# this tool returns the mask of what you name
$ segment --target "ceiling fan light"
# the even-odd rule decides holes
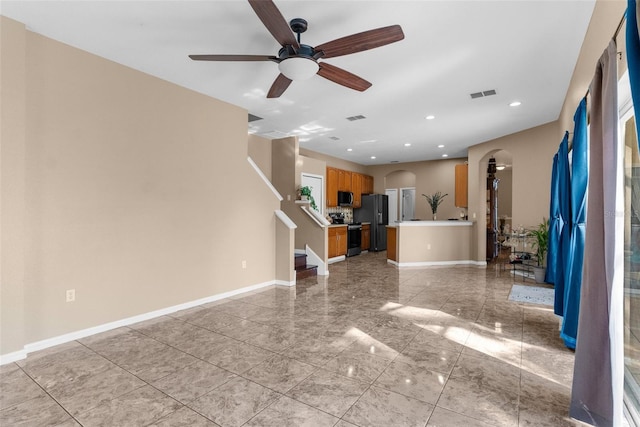
[[[305,80],[310,78],[318,72],[320,66],[313,59],[302,57],[293,57],[281,61],[278,66],[281,73],[291,80]]]

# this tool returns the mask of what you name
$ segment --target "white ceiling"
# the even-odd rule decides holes
[[[271,137],[298,135],[302,147],[366,165],[399,162],[467,156],[467,146],[557,120],[594,6],[594,0],[557,1],[399,1],[275,1],[286,20],[301,16],[309,22],[309,30],[302,35],[302,43],[314,46],[350,34],[393,24],[401,24],[406,39],[377,49],[327,60],[374,83],[366,92],[356,92],[317,76],[293,83],[280,99],[266,99],[266,93],[279,72],[274,62],[193,62],[187,54],[254,54],[277,55],[279,46],[245,0],[209,1],[1,1],[0,13],[26,24],[30,30],[188,88],[239,106],[264,119],[249,124],[249,132]],[[498,95],[471,100],[470,93],[495,89]],[[367,119],[351,122],[345,118],[363,114]],[[520,107],[508,107],[514,99],[523,102]],[[435,115],[435,120],[425,120],[426,115]]]

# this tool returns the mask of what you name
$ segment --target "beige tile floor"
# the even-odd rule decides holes
[[[549,307],[516,304],[507,300],[513,277],[495,268],[464,267],[399,269],[387,265],[384,253],[365,254],[331,266],[331,275],[326,279],[305,279],[294,288],[272,287],[82,339],[29,355],[25,361],[0,367],[0,426],[62,426],[432,426],[576,426],[567,416],[574,357],[558,337],[558,323]]]

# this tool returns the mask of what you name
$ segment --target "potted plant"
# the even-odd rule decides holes
[[[312,195],[312,187],[308,186],[304,186],[300,188],[301,201],[302,200],[309,200],[310,204],[310,207],[315,210],[318,211],[317,206],[314,199]]]
[[[530,235],[534,238],[533,246],[536,252],[535,253],[537,261],[537,266],[534,267],[534,275],[537,283],[544,283],[544,279],[546,268],[546,256],[548,248],[549,220],[543,217],[543,221],[538,225],[536,229],[530,231]]]
[[[448,193],[443,194],[439,191],[434,194],[429,196],[425,194],[422,194],[426,199],[432,211],[433,216],[433,220],[436,220],[438,218],[436,216],[438,207],[442,202],[444,198],[444,197],[448,195]]]

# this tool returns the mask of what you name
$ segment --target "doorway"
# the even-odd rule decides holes
[[[385,189],[385,193],[388,197],[388,224],[396,224],[398,221],[398,190],[394,188],[395,189]]]
[[[402,202],[400,206],[401,208],[401,221],[409,221],[415,219],[415,187],[411,188],[401,188],[401,198]]]

